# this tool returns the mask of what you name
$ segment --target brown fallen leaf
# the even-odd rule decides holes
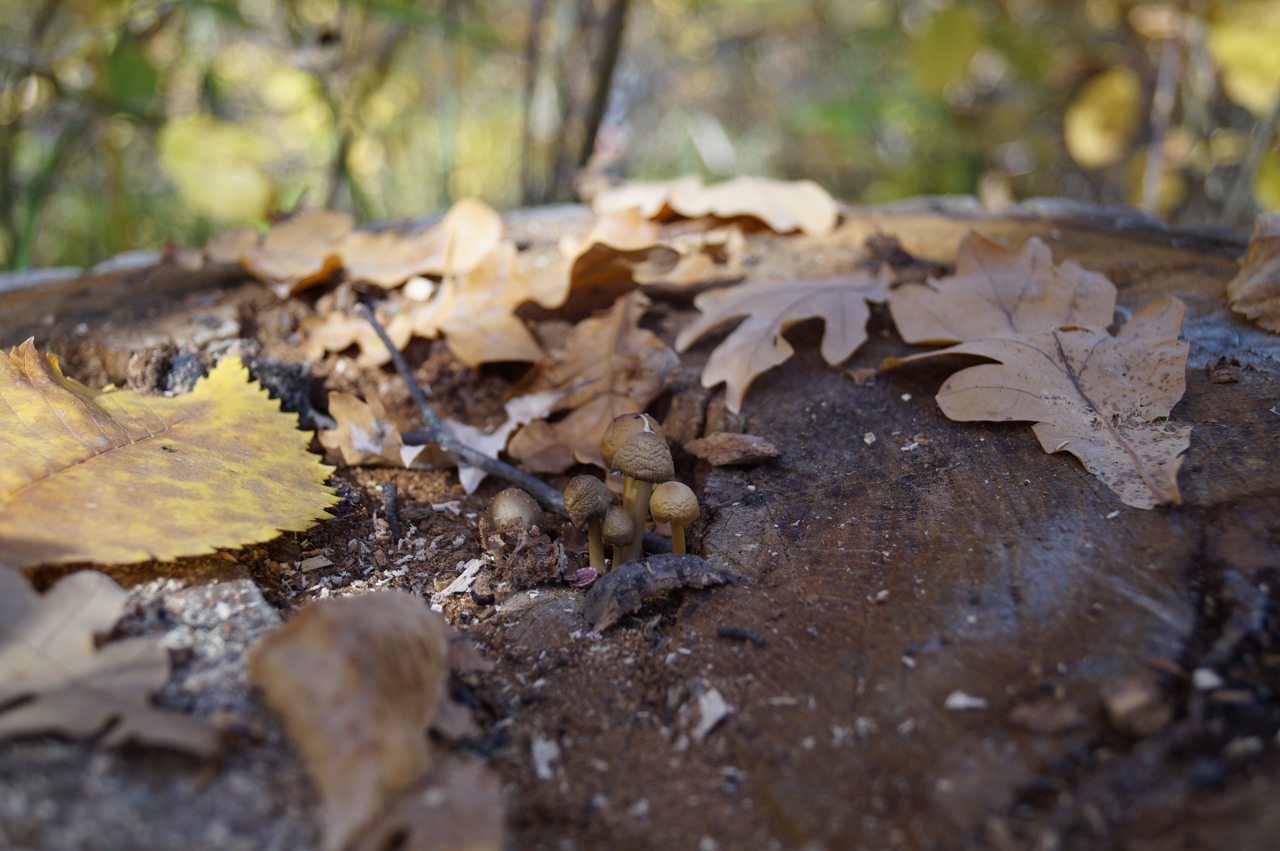
[[[1226,293],[1229,306],[1267,330],[1280,333],[1280,213],[1263,213],[1257,217],[1251,239],[1240,271],[1227,286]]]
[[[532,299],[528,282],[521,274],[517,264],[517,251],[513,242],[503,241],[493,250],[466,276],[444,279],[432,299],[426,303],[409,305],[390,320],[387,329],[393,340],[402,339],[407,332],[430,340],[443,335],[453,354],[467,366],[475,367],[483,363],[509,361],[536,361],[542,357],[542,349],[523,322],[514,315],[515,308]]]
[[[457,276],[469,274],[502,240],[503,224],[499,214],[482,201],[465,197],[455,203],[436,226],[418,233],[404,234],[391,231],[380,232],[360,231],[349,234],[337,248],[349,278],[388,289],[396,287],[415,276]]]
[[[283,717],[287,733],[299,748],[323,800],[323,847],[328,851],[344,848],[397,794],[415,784],[431,765],[427,730],[444,694],[448,675],[448,643],[444,618],[409,593],[391,591],[317,601],[252,650],[249,669],[251,681],[263,691],[269,706]]]
[[[303,213],[273,226],[262,239],[261,244],[245,249],[239,259],[246,270],[261,280],[282,298],[331,279],[341,267],[342,261],[337,249],[354,227],[354,220],[349,215],[325,210],[318,210]]]
[[[752,435],[723,432],[715,432],[702,438],[687,442],[684,447],[689,453],[715,466],[761,464],[781,457],[783,453],[780,449],[767,439]]]
[[[751,283],[700,294],[693,303],[703,314],[677,335],[676,350],[684,352],[705,334],[725,323],[745,316],[745,320],[713,351],[702,373],[702,385],[710,389],[723,381],[726,385],[726,408],[738,414],[747,389],[757,376],[789,359],[795,351],[782,335],[791,325],[818,317],[826,323],[820,351],[827,363],[835,367],[849,357],[867,338],[865,325],[869,317],[868,302],[882,302],[887,295],[888,277],[849,274],[828,278],[792,281]]]
[[[1070,451],[1127,504],[1142,509],[1181,502],[1175,478],[1189,443],[1190,427],[1163,422],[1185,391],[1185,363],[1190,344],[1177,341],[1185,308],[1180,300],[1168,295],[1144,305],[1114,337],[1101,327],[1064,327],[1036,333],[974,341],[882,364],[886,368],[942,355],[969,354],[999,361],[961,370],[946,381],[936,399],[946,415],[956,421],[1033,421],[1035,432],[1046,452]]]
[[[349,466],[386,464],[392,466],[407,466],[402,455],[403,445],[400,434],[375,396],[367,403],[352,394],[334,392],[329,395],[329,415],[339,424],[337,429],[319,431],[318,439],[334,460]]]
[[[676,588],[703,588],[735,582],[738,577],[731,571],[716,568],[700,557],[686,554],[660,554],[629,562],[618,567],[596,581],[585,597],[583,612],[592,630],[602,632],[615,624],[625,615],[640,610],[648,599]]]
[[[79,738],[102,734],[101,744],[114,747],[129,741],[178,749],[209,758],[219,750],[217,731],[193,719],[152,706],[150,699],[170,677],[169,652],[154,638],[121,639],[98,645],[95,639],[110,632],[123,613],[127,593],[105,574],[85,570],[65,577],[41,597],[20,573],[0,566],[0,742],[19,736],[48,733]]]
[[[54,358],[41,357],[30,340],[8,353],[0,352],[0,548],[7,562],[20,569],[44,563],[87,561],[115,564],[202,554],[272,539],[282,530],[303,531],[328,516],[323,510],[339,501],[324,483],[331,471],[307,450],[309,435],[297,429],[297,415],[283,413],[235,356],[224,358],[188,395],[156,398],[129,391],[94,392],[63,376]]]
[[[838,208],[833,198],[820,185],[808,180],[782,181],[751,177],[740,177],[707,187],[696,176],[687,176],[671,181],[648,183],[629,183],[602,191],[593,198],[593,209],[600,214],[635,207],[647,218],[659,218],[667,211],[692,219],[714,216],[719,218],[750,217],[760,220],[776,232],[785,233],[799,230],[810,236],[823,237],[833,230],[838,218]]]
[[[354,345],[359,347],[360,352],[356,359],[358,365],[365,368],[379,367],[391,360],[391,355],[371,324],[362,317],[354,317],[340,311],[334,311],[321,317],[306,317],[299,326],[302,337],[301,349],[304,356],[310,361],[318,361],[328,352],[340,352]],[[395,346],[401,351],[408,344],[411,334],[410,328],[403,324],[393,326],[379,318]]]
[[[386,851],[393,848],[397,851],[499,851],[506,847],[504,804],[498,779],[479,759],[448,755],[433,766],[421,782],[404,794],[352,845],[352,851]]]
[[[504,406],[508,418],[502,424],[488,431],[448,418],[442,419],[442,423],[452,436],[464,444],[494,458],[507,447],[511,435],[520,427],[544,419],[564,393],[559,388],[516,397],[507,401]],[[482,469],[466,464],[458,464],[459,478],[466,494],[472,494],[488,474]],[[411,454],[415,447],[405,447],[406,466],[413,463],[416,456]]]
[[[1071,325],[1107,327],[1113,322],[1117,289],[1104,275],[1084,270],[1072,260],[1055,266],[1049,247],[1035,237],[1028,240],[1017,254],[972,231],[959,245],[955,275],[921,284],[905,284],[890,292],[887,299],[893,319],[903,341],[915,344],[943,344],[1036,332]]]
[[[576,462],[605,466],[599,452],[599,442],[609,422],[618,415],[640,411],[660,394],[679,358],[653,333],[638,324],[650,302],[643,294],[634,291],[619,299],[607,313],[580,321],[570,333],[563,347],[548,354],[514,391],[523,394],[553,390],[563,393],[551,411],[569,413],[554,423],[536,422],[522,428],[511,440],[506,451],[535,472],[560,472]]]

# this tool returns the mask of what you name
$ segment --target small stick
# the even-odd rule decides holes
[[[544,508],[566,517],[562,495],[559,491],[527,473],[462,443],[447,431],[427,400],[427,395],[413,376],[407,362],[392,342],[368,305],[361,303],[360,308],[387,348],[398,371],[406,383],[428,426],[420,435],[451,454],[458,461],[481,469],[490,474],[514,483],[528,491]]]
[[[742,627],[734,626],[721,626],[717,628],[717,636],[723,639],[749,642],[759,647],[763,647],[767,645],[767,639],[759,633]]]
[[[372,326],[388,350],[398,372],[405,381],[427,424],[427,429],[417,432],[405,433],[402,437],[412,436],[414,441],[405,441],[414,445],[418,442],[437,445],[454,456],[456,460],[479,468],[490,474],[511,482],[525,489],[546,509],[564,517],[568,517],[561,492],[529,474],[464,444],[448,433],[427,400],[427,394],[414,378],[407,362],[392,342],[383,327],[366,303],[361,302],[359,306],[365,318]],[[646,532],[644,536],[644,549],[652,553],[669,553],[672,545],[665,538]]]
[[[384,512],[394,543],[399,544],[403,536],[398,511],[396,484],[388,482],[381,485],[383,500]]]

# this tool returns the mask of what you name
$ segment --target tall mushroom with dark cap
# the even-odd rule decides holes
[[[615,504],[616,498],[612,491],[599,479],[590,475],[580,475],[569,481],[564,491],[564,501],[566,510],[575,528],[587,523],[589,539],[589,565],[600,573],[605,572],[605,560],[601,524],[609,508]]]
[[[664,437],[652,432],[642,431],[633,435],[621,444],[613,456],[612,465],[613,472],[624,475],[633,489],[633,496],[629,509],[637,534],[634,543],[627,549],[626,556],[622,561],[632,560],[641,554],[644,528],[648,516],[650,499],[654,484],[671,480],[674,476],[673,459]]]
[[[699,517],[699,506],[693,491],[683,483],[676,481],[668,481],[659,484],[654,488],[650,502],[650,508],[654,521],[658,523],[671,523],[673,551],[678,554],[684,554],[686,550],[684,528]]]
[[[602,527],[602,540],[613,548],[613,556],[612,567],[615,568],[627,560],[626,555],[636,538],[636,528],[628,511],[621,506],[615,505],[610,507],[606,514]]]
[[[651,432],[664,437],[661,427],[653,417],[644,413],[629,413],[618,416],[611,421],[605,431],[600,444],[601,455],[606,467],[611,467],[614,455],[623,442],[634,434],[645,432]],[[623,506],[629,508],[633,497],[630,486],[624,487]]]

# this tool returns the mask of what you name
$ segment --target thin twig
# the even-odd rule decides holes
[[[399,544],[403,536],[401,528],[398,510],[396,485],[390,481],[381,485],[385,516],[394,543]]]
[[[1165,166],[1164,143],[1170,123],[1177,92],[1177,87],[1181,66],[1180,44],[1176,38],[1169,38],[1164,41],[1160,61],[1156,86],[1153,94],[1150,117],[1151,130],[1143,179],[1141,207],[1144,212],[1154,216],[1159,215],[1160,198]]]
[[[1269,145],[1271,139],[1280,123],[1280,92],[1278,92],[1269,114],[1255,126],[1251,147],[1244,162],[1240,167],[1227,197],[1220,219],[1221,224],[1236,225],[1246,199],[1251,197],[1252,182],[1258,165]]]
[[[367,304],[361,303],[360,308],[388,350],[397,370],[405,381],[427,425],[424,434],[434,444],[448,452],[460,463],[464,463],[511,482],[525,489],[546,509],[567,517],[562,495],[559,491],[527,473],[462,443],[449,432],[429,404],[426,393],[413,376],[409,366]]]
[[[412,433],[414,438],[428,444],[433,444],[448,452],[460,463],[465,463],[483,470],[489,474],[513,483],[526,490],[546,509],[564,517],[568,517],[561,492],[527,473],[462,443],[449,433],[427,400],[427,392],[414,378],[406,360],[390,339],[383,327],[367,304],[360,302],[359,307],[364,317],[372,326],[386,347],[398,372],[405,381],[427,424],[427,429]],[[652,553],[667,553],[672,551],[672,542],[655,534],[646,532],[643,539],[643,550]]]

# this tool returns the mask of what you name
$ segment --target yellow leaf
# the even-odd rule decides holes
[[[751,283],[702,293],[693,302],[703,314],[678,334],[676,349],[683,352],[711,330],[731,320],[747,317],[712,353],[701,376],[704,388],[726,382],[726,405],[732,413],[738,413],[748,387],[757,376],[789,359],[795,351],[782,335],[793,324],[820,317],[826,325],[820,351],[828,364],[837,365],[849,357],[866,339],[865,325],[869,317],[868,301],[882,302],[888,291],[888,277],[874,278],[860,273],[821,279]]]
[[[948,348],[885,363],[886,368],[942,355],[969,354],[998,361],[961,370],[946,381],[936,399],[946,415],[956,421],[1030,421],[1045,452],[1069,451],[1129,506],[1144,508],[1181,502],[1175,478],[1189,443],[1190,427],[1163,422],[1185,391],[1185,363],[1190,344],[1177,341],[1185,307],[1177,298],[1167,295],[1143,306],[1114,338],[1102,327],[1073,326],[1026,332],[964,342]]]
[[[296,415],[282,413],[235,356],[224,359],[186,396],[150,397],[129,391],[108,391],[91,398],[74,390],[52,360],[40,356],[30,340],[6,354],[0,351],[0,538],[7,562],[17,567],[72,561],[124,563],[210,553],[217,548],[270,540],[281,530],[302,531],[312,526],[337,499],[323,483],[331,470],[307,451],[308,435],[297,430]]]
[[[1081,86],[1066,111],[1063,125],[1064,141],[1069,154],[1081,167],[1089,169],[1106,167],[1119,161],[1125,154],[1138,125],[1141,85],[1133,71],[1121,66],[1115,66],[1092,77]]]
[[[127,594],[109,577],[94,571],[81,571],[64,578],[41,597],[19,573],[0,566],[0,702],[0,742],[16,736],[47,733],[79,737],[91,736],[110,726],[101,744],[113,746],[133,741],[176,748],[209,757],[219,749],[216,731],[195,720],[154,707],[148,699],[167,682],[171,671],[168,651],[154,638],[119,639],[98,646],[96,637],[110,632],[123,613]]]
[[[728,218],[743,216],[758,219],[779,234],[799,230],[812,237],[825,236],[833,230],[838,218],[838,208],[833,198],[821,186],[809,180],[783,181],[752,177],[739,177],[706,188],[697,177],[687,176],[668,182],[627,184],[599,193],[593,201],[593,210],[602,214],[635,206],[646,218],[660,217],[665,209],[687,218],[719,217]]]
[[[1110,326],[1115,310],[1116,288],[1104,275],[1085,270],[1072,260],[1055,266],[1050,249],[1036,237],[1028,240],[1017,255],[980,235],[972,232],[960,243],[954,275],[924,284],[905,284],[888,295],[888,302],[896,327],[904,341],[915,344],[946,344],[1022,332],[1035,332],[1066,325]]]
[[[1259,118],[1267,116],[1280,93],[1280,10],[1280,3],[1275,0],[1255,0],[1255,2],[1238,2],[1219,4],[1209,28],[1208,41],[1209,52],[1221,70],[1223,89],[1229,98],[1248,109]]]
[[[1227,286],[1226,292],[1228,304],[1236,311],[1243,314],[1269,331],[1280,333],[1280,214],[1266,213],[1258,216],[1241,270]]]
[[[273,182],[261,166],[273,153],[266,144],[247,129],[206,116],[194,115],[169,122],[161,128],[158,138],[160,167],[174,184],[187,208],[218,222],[234,222],[265,218],[274,203],[275,189]]]

